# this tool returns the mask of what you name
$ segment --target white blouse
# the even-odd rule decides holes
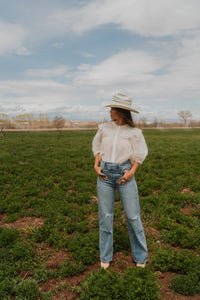
[[[141,129],[133,128],[128,125],[117,126],[114,122],[107,122],[109,123],[104,123],[100,125],[98,130],[93,140],[92,145],[92,150],[95,157],[98,152],[102,160],[106,162],[121,163],[129,159],[130,159],[131,163],[135,162],[142,163],[146,157],[148,153],[147,146]]]

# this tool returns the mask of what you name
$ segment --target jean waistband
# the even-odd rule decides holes
[[[100,163],[101,167],[105,168],[103,167],[108,166],[119,167],[119,168],[124,166],[125,165],[132,162],[129,161],[131,160],[124,161],[126,162],[118,163],[106,162],[102,160],[101,161],[101,165]]]

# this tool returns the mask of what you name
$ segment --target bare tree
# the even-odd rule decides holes
[[[46,114],[44,114],[40,113],[39,116],[39,124],[40,128],[44,127],[48,127],[49,125],[49,116]]]
[[[153,123],[152,121],[151,126],[155,128],[158,127],[159,123],[157,119],[158,118],[154,118]]]
[[[181,111],[177,113],[179,117],[180,117],[184,124],[184,126],[187,126],[188,120],[188,119],[192,117],[192,113],[188,110],[184,111]]]
[[[1,113],[0,114],[0,121],[1,135],[5,135],[6,132],[5,131],[7,127],[9,120],[9,118],[7,114]]]
[[[13,122],[17,124],[20,128],[28,128],[33,125],[34,119],[34,114],[28,113],[24,114],[21,114],[16,116],[12,118]]]
[[[64,128],[65,122],[65,121],[63,117],[61,116],[55,116],[53,121],[54,123],[54,125],[57,129],[58,130],[62,128],[63,126]]]
[[[1,128],[1,135],[4,136],[6,135],[6,129],[5,128]]]
[[[141,128],[147,127],[147,118],[145,116],[141,116],[139,120],[139,127],[143,127]]]

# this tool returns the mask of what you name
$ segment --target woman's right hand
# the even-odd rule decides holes
[[[106,174],[105,176],[101,176],[105,174],[102,173],[102,167],[96,166],[94,166],[94,169],[97,174],[101,179],[106,180],[107,178]]]
[[[101,179],[106,180],[107,178],[107,176],[102,176],[102,174],[104,175],[102,172],[102,167],[98,166],[100,165],[101,158],[100,160],[100,153],[97,153],[95,157],[95,160],[94,169],[97,174]]]

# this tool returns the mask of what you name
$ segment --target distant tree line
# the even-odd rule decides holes
[[[55,116],[53,120],[50,120],[48,115],[46,114],[40,114],[36,116],[37,115],[31,114],[21,114],[14,117],[9,118],[9,116],[8,115],[4,113],[0,113],[0,122],[1,134],[5,133],[6,128],[7,129],[22,129],[26,130],[35,129],[55,129],[59,130],[63,128],[86,128],[90,129],[93,128],[97,128],[98,124],[98,122],[90,122],[82,121],[74,122],[66,120],[60,115]]]
[[[87,129],[97,128],[99,122],[88,122],[84,121],[74,122],[65,120],[62,116],[59,115],[54,117],[54,118],[51,122],[47,114],[40,114],[36,116],[33,114],[22,114],[15,116],[11,118],[5,113],[0,113],[0,122],[1,134],[4,135],[6,129],[48,129],[52,129],[56,128],[58,130],[65,128],[89,128]],[[200,121],[196,121],[192,119],[192,113],[187,110],[185,111],[181,111],[176,114],[181,118],[179,122],[173,122],[158,121],[157,117],[152,122],[148,122],[147,118],[143,116],[136,120],[136,126],[140,128],[162,128],[185,127],[200,127]]]
[[[172,122],[158,121],[158,119],[156,118],[152,121],[154,122],[148,122],[146,117],[140,117],[138,121],[136,121],[136,126],[140,128],[172,128],[177,127],[175,128],[188,127],[194,128],[196,127],[200,127],[200,121],[196,121],[192,119],[192,113],[188,110],[184,111],[181,111],[177,113],[178,116],[180,120],[180,122]]]
[[[0,124],[1,128],[11,129],[15,129],[24,128],[22,129],[31,128],[42,128],[50,125],[49,120],[49,116],[46,114],[40,114],[37,116],[36,116],[33,114],[22,114],[9,118],[9,116],[8,115],[4,113],[0,113]]]

